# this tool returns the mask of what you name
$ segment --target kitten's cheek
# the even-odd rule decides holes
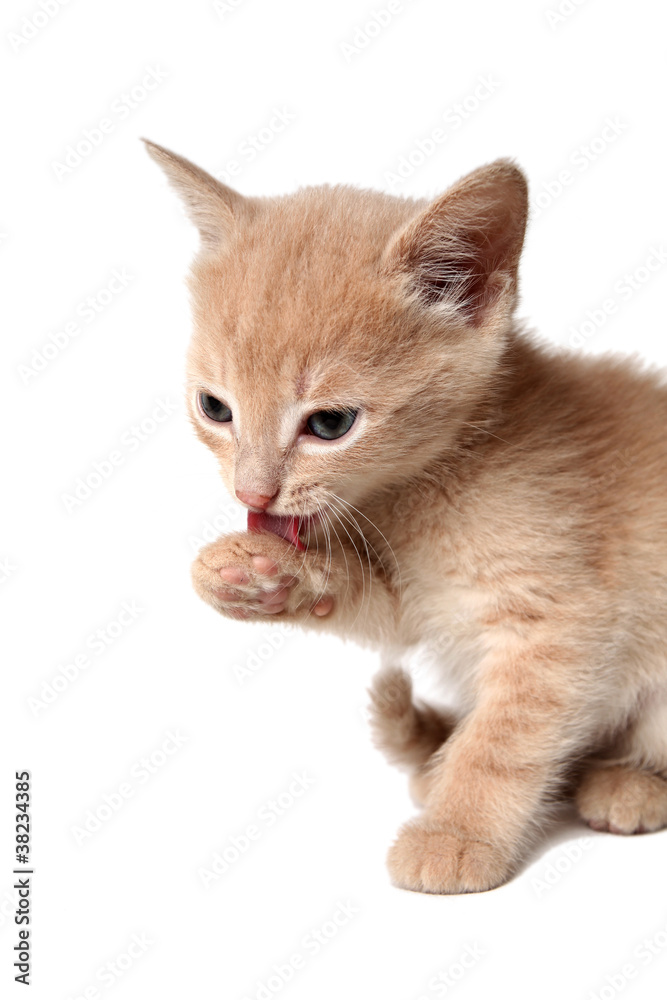
[[[333,607],[333,598],[327,597],[319,601],[312,609],[312,613],[319,617],[327,616],[331,611]]]

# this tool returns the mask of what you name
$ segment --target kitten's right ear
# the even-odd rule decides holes
[[[149,154],[164,170],[170,183],[183,200],[189,216],[199,230],[203,248],[212,251],[219,250],[232,238],[242,218],[250,216],[254,209],[253,201],[245,198],[203,170],[184,158],[148,140],[142,139]]]

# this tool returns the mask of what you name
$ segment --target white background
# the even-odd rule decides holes
[[[188,566],[207,525],[239,526],[243,517],[222,490],[212,456],[195,440],[182,411],[182,369],[190,322],[183,278],[198,240],[162,176],[137,139],[143,134],[216,172],[239,161],[235,184],[244,194],[281,194],[303,184],[346,182],[417,196],[436,195],[465,172],[502,155],[516,158],[530,178],[534,209],[522,269],[522,313],[547,339],[593,351],[636,351],[649,361],[667,364],[664,312],[665,267],[652,252],[667,240],[664,192],[664,26],[656,3],[585,0],[557,19],[555,2],[404,3],[383,28],[363,28],[386,3],[238,0],[233,4],[72,0],[47,19],[36,2],[13,0],[2,7],[3,170],[0,255],[3,277],[1,608],[3,629],[0,976],[3,994],[26,995],[13,981],[13,772],[31,769],[34,831],[33,998],[329,998],[542,997],[659,998],[667,973],[666,834],[626,839],[591,834],[573,818],[553,830],[515,881],[491,893],[459,897],[424,896],[392,889],[383,863],[399,823],[413,813],[405,782],[372,747],[363,710],[375,657],[343,643],[226,621],[195,598]],[[262,836],[206,889],[199,873],[252,823]],[[121,463],[69,512],[64,498],[114,451]],[[99,144],[65,172],[57,164],[106,117],[112,125]],[[356,911],[316,953],[309,933],[334,918],[341,902]],[[246,143],[271,123],[276,108],[292,120],[250,160]],[[298,952],[305,965],[284,985],[259,988]],[[439,127],[446,136],[419,164],[419,146]],[[109,818],[104,802],[123,785],[132,793]],[[289,805],[293,773],[306,774],[312,785]],[[110,303],[104,291],[115,269],[128,277]],[[188,738],[169,756],[160,749],[170,730]],[[98,809],[105,820],[84,840],[77,831]],[[288,808],[269,826],[267,804],[281,795]],[[140,609],[123,629],[114,625],[124,602]],[[100,627],[113,641],[97,654],[90,639]],[[84,653],[89,664],[63,680],[63,669]],[[152,89],[124,100],[152,69]],[[403,157],[414,165],[400,184],[392,179]],[[82,312],[90,295],[101,310],[89,323]],[[162,423],[150,423],[160,400],[172,411]],[[493,82],[490,97],[473,97],[482,77]],[[151,944],[126,958],[134,934]],[[262,666],[243,682],[237,671],[249,663]],[[559,191],[556,178],[565,169],[571,181]]]

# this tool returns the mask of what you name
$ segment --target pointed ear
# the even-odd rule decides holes
[[[412,290],[426,306],[449,304],[455,306],[468,324],[481,326],[498,310],[511,313],[516,299],[518,265],[524,237],[528,208],[527,184],[523,173],[509,160],[499,160],[466,176],[395,235],[387,249],[385,261],[390,270],[408,275]]]
[[[190,218],[199,230],[203,248],[214,251],[222,248],[233,236],[242,220],[254,214],[255,205],[254,200],[245,198],[184,158],[150,141],[143,139],[149,154],[164,170],[170,183],[182,199]]]

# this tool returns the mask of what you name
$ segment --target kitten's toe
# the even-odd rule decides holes
[[[330,613],[334,605],[333,598],[322,593],[320,580],[317,574],[308,575],[303,565],[303,556],[282,538],[265,534],[238,533],[238,535],[226,536],[202,549],[192,565],[192,579],[199,596],[221,614],[234,619],[260,619],[279,615],[291,619],[309,616],[324,617]],[[261,544],[269,552],[258,552],[256,547]]]
[[[657,775],[620,765],[594,766],[584,775],[576,795],[577,806],[581,816],[593,829],[624,835],[655,831],[667,826],[667,781]]]
[[[387,863],[392,880],[397,887],[428,893],[453,894],[485,891],[503,884],[510,875],[511,867],[503,851],[493,845],[443,829],[423,818],[409,822],[403,827],[388,854]]]
[[[250,579],[249,573],[241,567],[233,566],[228,566],[220,569],[218,573],[221,579],[226,583],[232,586],[237,586],[249,583]]]
[[[263,576],[275,576],[279,571],[280,567],[274,560],[269,557],[262,555],[254,555],[251,559],[252,565],[255,571]]]
[[[261,611],[266,614],[275,614],[279,613],[285,609],[292,589],[292,585],[281,585],[281,586],[260,592],[258,601]]]

